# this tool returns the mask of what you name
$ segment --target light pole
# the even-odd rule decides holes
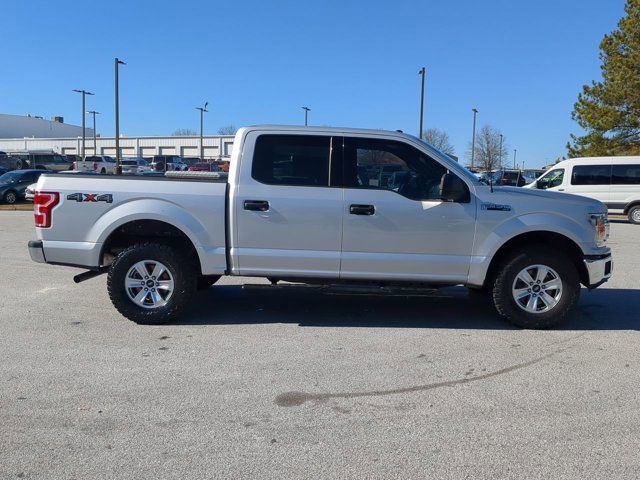
[[[516,167],[516,159],[517,149],[514,149],[514,154],[513,158],[514,170]]]
[[[499,157],[499,161],[500,167],[502,167],[503,149],[503,134],[500,134],[500,142]]]
[[[421,75],[421,92],[420,107],[419,130],[419,138],[422,139],[423,135],[423,122],[424,100],[425,78],[426,71],[426,67],[422,67],[418,73]]]
[[[73,92],[81,93],[82,97],[82,147],[81,158],[83,162],[85,159],[85,99],[86,95],[94,95],[93,93],[83,90],[78,89],[74,89]]]
[[[196,109],[200,111],[200,160],[204,162],[204,155],[203,134],[203,113],[208,112],[207,108],[208,104],[206,101],[203,107],[196,107]]]
[[[119,134],[119,69],[119,65],[125,65],[127,64],[116,57],[114,60],[115,74],[115,138],[116,160],[116,174],[121,175],[122,171],[120,159]]]
[[[93,141],[94,155],[97,155],[97,151],[96,132],[96,115],[101,113],[94,110],[86,112],[92,115],[93,135]]]
[[[472,109],[473,115],[473,123],[472,142],[471,163],[471,168],[475,167],[474,166],[475,150],[475,143],[476,121],[476,117],[478,112],[479,111],[475,108]]]
[[[308,112],[312,109],[308,108],[310,107],[304,106],[302,107],[301,107],[304,111],[305,112],[304,114],[305,118],[304,123],[305,126],[308,126]]]

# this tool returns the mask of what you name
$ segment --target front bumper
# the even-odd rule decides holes
[[[592,289],[596,288],[607,281],[611,277],[613,269],[613,260],[610,253],[605,255],[589,255],[584,257],[584,262],[588,276],[588,288]]]
[[[42,263],[47,263],[44,255],[43,244],[41,240],[36,241],[28,241],[28,247],[31,259],[35,262]]]

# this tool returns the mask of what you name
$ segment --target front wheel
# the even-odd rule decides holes
[[[559,322],[575,307],[580,295],[580,283],[578,271],[573,262],[551,249],[543,247],[532,247],[525,250],[513,253],[503,264],[497,275],[492,294],[494,303],[498,313],[507,318],[512,324],[524,328],[548,328]]]
[[[10,191],[5,194],[4,199],[5,203],[10,204],[15,204],[17,200],[17,196],[16,192],[12,191]]]
[[[640,205],[636,205],[631,208],[628,212],[628,218],[629,222],[633,224],[640,225]]]
[[[131,246],[119,254],[109,269],[107,283],[109,295],[113,304],[122,315],[139,324],[163,324],[177,317],[188,303],[196,288],[197,271],[194,264],[176,249],[167,245],[156,243],[142,243]]]

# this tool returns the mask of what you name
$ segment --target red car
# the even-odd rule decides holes
[[[196,163],[188,168],[188,171],[218,171],[217,166],[212,164],[206,163]]]

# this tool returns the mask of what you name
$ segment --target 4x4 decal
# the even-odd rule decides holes
[[[112,194],[94,194],[78,193],[75,193],[67,195],[67,200],[79,202],[102,202],[111,203],[113,202],[113,198]]]

